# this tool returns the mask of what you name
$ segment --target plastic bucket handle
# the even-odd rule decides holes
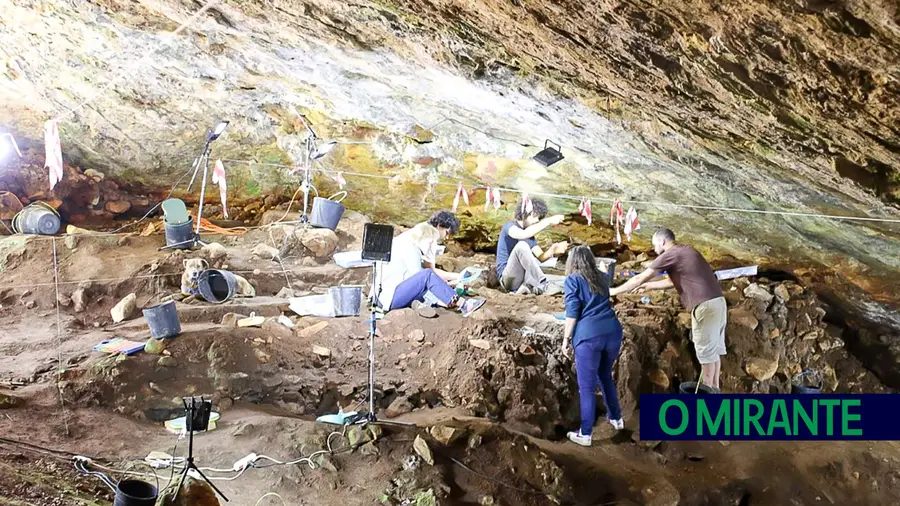
[[[340,203],[348,196],[348,192],[346,191],[340,191],[328,197],[328,200],[335,200],[334,198],[339,195],[343,194],[343,196],[338,200],[335,201],[339,203]]]

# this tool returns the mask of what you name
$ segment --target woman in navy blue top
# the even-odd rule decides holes
[[[624,428],[615,384],[613,380],[612,369],[622,345],[623,331],[610,302],[609,287],[610,281],[606,275],[600,272],[590,248],[586,246],[578,246],[570,251],[566,267],[566,276],[564,284],[566,319],[562,349],[564,355],[569,355],[568,350],[570,338],[573,347],[580,400],[581,426],[580,431],[568,433],[568,439],[583,446],[590,446],[596,410],[596,388],[599,381],[609,421],[616,430]]]

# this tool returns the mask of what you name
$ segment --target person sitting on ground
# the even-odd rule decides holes
[[[683,304],[692,314],[692,339],[701,369],[701,382],[708,386],[719,390],[721,366],[721,356],[726,354],[725,333],[727,318],[727,305],[717,278],[711,267],[701,254],[690,246],[677,244],[674,233],[670,229],[661,228],[652,236],[652,243],[658,256],[648,269],[610,292],[612,296],[633,291],[638,289],[653,290],[676,288]],[[670,279],[650,281],[666,271]]]
[[[441,210],[432,215],[427,222],[438,230],[440,236],[438,241],[433,249],[429,251],[423,251],[423,267],[432,270],[442,279],[448,283],[452,284],[458,281],[459,277],[459,273],[445,271],[436,267],[436,255],[441,243],[448,238],[458,233],[460,222],[458,218],[452,213],[445,210]],[[403,236],[411,232],[412,229],[399,235]]]
[[[426,306],[425,295],[430,292],[443,306],[460,310],[465,317],[484,305],[486,299],[464,298],[457,296],[456,290],[430,269],[423,269],[423,252],[434,248],[440,237],[438,230],[427,223],[419,223],[407,235],[401,234],[393,239],[390,263],[379,264],[375,279],[381,282],[380,292],[375,294],[382,309],[387,311],[410,307],[417,308]]]
[[[598,379],[609,422],[617,430],[623,429],[624,425],[612,371],[622,345],[623,330],[611,305],[609,293],[610,280],[606,274],[601,272],[589,247],[581,245],[574,248],[569,254],[564,285],[566,316],[562,348],[563,355],[569,356],[569,346],[570,338],[573,347],[580,401],[581,425],[579,431],[568,432],[568,439],[582,446],[591,446],[593,426],[596,418],[596,394]]]
[[[499,278],[501,289],[507,292],[519,294],[554,294],[551,287],[560,288],[549,284],[540,264],[550,258],[564,254],[568,246],[567,242],[554,243],[546,252],[541,249],[534,238],[539,233],[551,226],[560,224],[564,218],[561,214],[547,217],[548,211],[546,203],[540,199],[531,199],[531,210],[526,210],[527,202],[523,199],[516,205],[515,220],[506,223],[502,228],[499,236],[496,255],[496,271]]]

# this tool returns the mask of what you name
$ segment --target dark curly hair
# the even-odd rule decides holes
[[[436,228],[443,228],[449,230],[451,235],[455,235],[459,232],[460,220],[452,213],[445,210],[441,210],[434,214],[428,221],[429,224]]]
[[[537,198],[531,198],[533,213],[538,219],[543,219],[549,214],[548,208],[544,200]],[[523,202],[520,198],[516,206],[515,215],[516,221],[522,222],[527,218],[529,214],[525,212]]]

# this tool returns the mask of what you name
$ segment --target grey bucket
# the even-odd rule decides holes
[[[345,209],[341,203],[348,193],[340,192],[326,199],[319,197],[314,197],[309,223],[315,227],[320,228],[327,228],[333,231],[337,228]],[[336,196],[344,194],[338,201],[333,200]]]
[[[794,376],[792,380],[792,393],[797,394],[820,394],[824,384],[823,380],[817,371],[807,370]],[[816,383],[817,386],[806,385],[804,379],[807,377],[811,377]]]
[[[345,316],[358,316],[360,312],[362,297],[362,288],[358,286],[342,286],[338,287],[329,287],[328,293],[334,307],[334,316],[338,317]]]
[[[174,301],[168,301],[143,309],[143,314],[148,324],[151,336],[156,339],[160,339],[174,337],[181,333],[181,328],[179,319]]]
[[[158,491],[156,487],[144,481],[128,479],[120,481],[115,489],[115,497],[113,506],[154,506],[158,496]]]
[[[682,394],[712,394],[717,392],[713,388],[706,385],[701,384],[698,391],[697,382],[692,381],[690,382],[684,382],[679,385],[679,393]]]
[[[233,298],[237,289],[237,281],[234,275],[230,271],[214,269],[210,269],[202,272],[199,277],[198,282],[198,289],[201,297],[208,302],[213,303],[223,303]]]
[[[36,202],[27,206],[14,216],[12,223],[14,230],[19,233],[28,234],[53,235],[59,231],[60,227],[60,218],[58,212],[51,205],[41,202]]]
[[[166,245],[178,249],[188,249],[192,246],[194,234],[193,221],[192,216],[188,221],[183,223],[174,225],[164,221]]]

